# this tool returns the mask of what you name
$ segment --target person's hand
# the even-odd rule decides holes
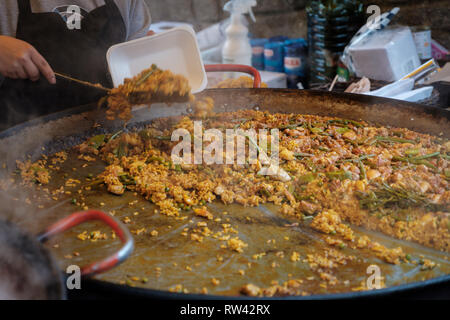
[[[154,31],[150,30],[149,30],[146,35],[148,36],[152,36],[156,34]]]
[[[55,75],[52,69],[47,62],[33,46],[21,40],[6,36],[0,36],[0,74],[6,77],[14,79],[29,79],[36,82],[40,77],[40,73],[52,84],[56,83]]]

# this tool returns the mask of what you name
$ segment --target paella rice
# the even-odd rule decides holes
[[[216,88],[253,88],[254,86],[254,80],[251,78],[247,76],[241,76],[241,77],[234,79],[227,79],[220,82],[214,87]],[[261,83],[261,88],[266,88],[269,86],[265,83]]]
[[[133,105],[148,104],[161,101],[174,102],[193,100],[188,80],[183,76],[174,74],[168,70],[162,70],[153,65],[151,67],[143,71],[131,79],[127,78],[123,84],[112,90],[106,98],[106,102],[109,108],[106,113],[109,120],[113,120],[117,118],[127,121],[131,119],[131,109]]]
[[[450,252],[449,178],[450,143],[445,139],[400,128],[389,128],[346,119],[296,114],[279,114],[257,111],[243,111],[212,114],[213,101],[204,101],[206,106],[195,116],[156,120],[147,127],[110,135],[104,134],[90,138],[76,148],[83,159],[97,158],[104,162],[104,172],[89,178],[89,188],[104,184],[107,191],[120,196],[127,192],[138,194],[158,207],[158,212],[170,219],[188,219],[188,212],[200,218],[198,222],[188,221],[190,227],[184,228],[180,235],[198,246],[209,240],[220,241],[222,248],[239,254],[249,249],[239,232],[228,221],[227,212],[212,214],[207,205],[217,200],[226,204],[237,203],[243,206],[256,206],[267,203],[278,205],[281,214],[298,219],[298,223],[286,227],[296,227],[303,224],[317,231],[329,247],[323,251],[300,254],[295,251],[274,253],[279,260],[285,257],[292,263],[305,264],[318,275],[324,289],[346,281],[335,277],[334,270],[354,262],[356,258],[345,249],[364,250],[391,264],[406,262],[419,263],[424,270],[434,268],[436,264],[431,260],[412,261],[401,247],[388,248],[366,236],[359,236],[352,226],[360,226],[370,230],[375,230],[396,238],[411,241],[446,252]],[[170,154],[177,143],[170,140],[173,129],[184,128],[194,137],[194,120],[203,119],[203,129],[279,129],[280,166],[290,177],[290,181],[281,181],[275,177],[260,175],[261,163],[229,164],[174,164]],[[308,295],[308,278],[291,280],[264,288],[249,283],[241,288],[241,295],[261,296]],[[34,163],[29,161],[17,163],[24,183],[45,185],[51,177],[45,159]],[[81,187],[81,181],[68,177],[65,187]],[[252,255],[255,261],[268,259],[267,251]],[[145,236],[147,230],[135,229],[134,236]],[[183,285],[172,287],[176,292],[187,292]],[[82,190],[76,205],[84,207]],[[213,286],[220,286],[220,280],[214,278],[210,280]],[[79,237],[91,241],[90,234],[86,232]],[[153,229],[148,236],[158,237],[158,231]],[[221,225],[221,231],[214,230],[212,224]],[[132,219],[127,216],[123,222],[131,225]],[[356,290],[365,290],[365,284],[361,284]],[[271,261],[273,268],[278,266],[277,262]],[[99,234],[93,238],[102,239],[103,235]],[[243,275],[247,272],[240,269],[239,274]],[[204,147],[208,147],[208,142],[203,141]],[[267,245],[276,245],[274,240]]]
[[[280,147],[281,167],[293,178],[287,183],[270,177],[258,175],[260,164],[232,165],[173,165],[171,158],[171,150],[177,143],[170,141],[171,128],[184,128],[193,134],[193,119],[185,117],[174,123],[160,121],[141,131],[122,134],[111,140],[103,142],[98,149],[102,158],[109,164],[99,178],[107,185],[108,191],[119,195],[129,190],[140,193],[146,199],[158,205],[162,213],[171,216],[179,216],[181,211],[193,208],[195,214],[213,220],[204,205],[217,199],[227,204],[235,202],[247,206],[256,206],[260,204],[270,202],[280,205],[283,214],[299,217],[315,216],[311,226],[324,233],[340,235],[347,242],[355,239],[345,222],[383,232],[397,238],[413,241],[448,252],[450,243],[450,223],[448,209],[450,192],[448,186],[450,144],[438,138],[404,129],[390,129],[342,119],[304,115],[271,114],[267,112],[241,111],[233,113],[226,113],[207,118],[205,130],[209,128],[278,128],[280,132]]]

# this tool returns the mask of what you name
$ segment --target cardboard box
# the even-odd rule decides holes
[[[349,52],[354,65],[357,76],[361,77],[365,76],[371,79],[391,82],[398,80],[415,69],[420,66],[420,62],[411,30],[407,27],[396,28],[383,30],[374,33],[365,39],[351,47]]]

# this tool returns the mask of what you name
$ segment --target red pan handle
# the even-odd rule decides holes
[[[57,222],[49,227],[37,237],[40,242],[45,242],[52,237],[87,221],[98,220],[102,221],[112,228],[124,244],[121,249],[114,254],[102,260],[81,268],[81,275],[85,277],[90,276],[104,272],[118,265],[127,259],[134,249],[134,243],[133,238],[129,231],[116,219],[110,215],[100,211],[92,210],[88,211],[75,213]]]
[[[208,72],[240,72],[249,74],[253,76],[254,78],[254,88],[261,88],[261,76],[258,70],[250,66],[245,65],[229,64],[217,64],[215,65],[205,65],[205,71]]]

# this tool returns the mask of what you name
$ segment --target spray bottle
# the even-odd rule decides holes
[[[236,64],[251,65],[252,50],[248,36],[248,29],[244,23],[243,15],[249,13],[254,23],[256,20],[251,8],[257,4],[256,0],[231,0],[224,5],[224,10],[231,12],[231,23],[226,29],[226,40],[222,51],[223,63],[230,64]]]

